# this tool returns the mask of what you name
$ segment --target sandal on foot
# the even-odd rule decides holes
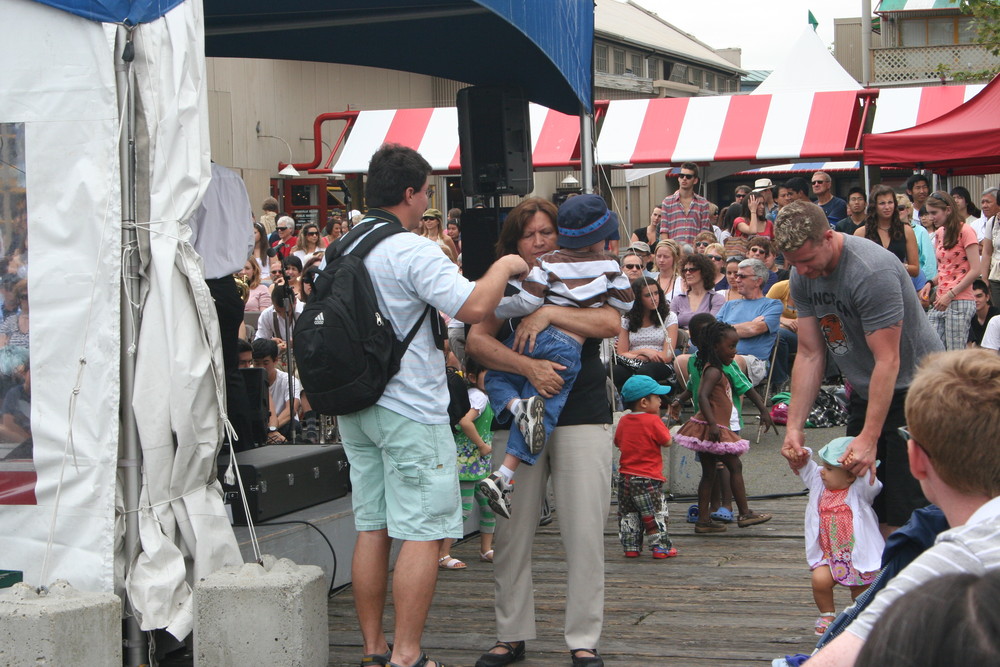
[[[386,667],[390,662],[392,651],[392,644],[387,642],[388,648],[385,653],[377,654],[367,654],[363,655],[360,664],[361,667]]]
[[[480,560],[484,562],[490,562],[490,563],[494,562],[494,551],[495,550],[491,549],[484,553],[480,553]]]
[[[503,667],[526,658],[525,641],[515,642],[508,642],[498,641],[489,651],[499,647],[505,649],[505,653],[498,653],[486,652],[475,662],[475,667]]]
[[[824,612],[816,619],[815,626],[815,634],[818,636],[822,636],[826,631],[834,620],[835,618],[835,612]]]
[[[699,519],[699,508],[697,504],[693,504],[688,508],[686,520],[689,523],[697,523]]]
[[[596,649],[591,649],[582,648],[578,649],[574,649],[570,651],[572,660],[573,667],[604,667],[604,661],[599,655]],[[578,656],[577,653],[584,651],[593,653],[593,656]]]
[[[468,566],[463,562],[449,555],[445,555],[439,559],[439,569],[455,570],[460,569],[464,569]]]
[[[721,507],[710,514],[710,518],[725,523],[731,523],[734,518],[732,511],[724,507]]]
[[[717,523],[710,521],[708,522],[696,522],[694,530],[696,534],[719,533],[726,532],[727,528],[724,524]]]
[[[771,514],[760,514],[753,512],[748,512],[750,513],[740,515],[737,522],[739,527],[743,528],[764,523],[773,518]]]
[[[421,653],[420,657],[415,662],[408,666],[400,665],[391,661],[387,663],[387,667],[427,667],[429,661],[433,663],[435,667],[445,667],[447,666],[438,661],[431,661],[425,653]]]

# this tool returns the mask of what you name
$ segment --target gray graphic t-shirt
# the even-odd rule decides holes
[[[896,256],[868,239],[843,235],[844,246],[837,268],[828,276],[813,279],[803,278],[794,269],[790,276],[792,295],[800,317],[816,317],[828,349],[832,352],[841,371],[863,398],[867,399],[871,374],[876,363],[866,341],[865,332],[872,332],[889,327],[902,320],[899,371],[894,389],[909,387],[918,363],[926,354],[944,349],[940,339],[932,328],[920,303],[912,282],[903,265]]]

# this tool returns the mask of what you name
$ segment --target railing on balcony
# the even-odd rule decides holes
[[[881,85],[899,83],[923,83],[940,80],[942,71],[949,80],[955,72],[977,72],[989,69],[1000,72],[1000,57],[994,56],[983,45],[973,44],[910,47],[884,47],[872,49],[872,71],[875,85]]]

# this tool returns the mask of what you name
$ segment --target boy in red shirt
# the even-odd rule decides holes
[[[620,418],[613,441],[621,452],[617,493],[618,503],[619,536],[627,558],[634,558],[640,555],[644,534],[650,543],[654,559],[664,559],[678,555],[667,531],[668,512],[662,485],[664,481],[661,448],[670,446],[671,436],[660,417],[661,397],[670,391],[670,387],[659,383],[646,375],[634,375],[626,381],[621,390],[622,399],[626,407],[632,411]]]

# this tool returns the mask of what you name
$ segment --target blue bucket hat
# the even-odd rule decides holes
[[[608,238],[618,227],[618,217],[614,212],[609,211],[603,198],[595,194],[584,194],[567,199],[558,210],[557,222],[558,236],[558,246],[573,249],[586,247]]]
[[[632,375],[624,384],[621,390],[622,400],[626,403],[631,403],[652,394],[663,395],[668,394],[671,390],[670,385],[662,385],[647,375]]]
[[[818,455],[822,461],[836,467],[842,467],[839,460],[845,453],[848,447],[854,438],[845,436],[836,438],[832,440],[826,445],[819,450]],[[876,461],[876,466],[880,465],[880,461]]]

